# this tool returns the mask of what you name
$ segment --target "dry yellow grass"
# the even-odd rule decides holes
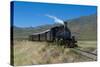
[[[90,61],[92,60],[88,58],[80,55],[76,53],[69,48],[65,48],[62,46],[52,45],[54,44],[50,43],[49,44],[46,42],[36,42],[28,41],[22,40],[24,41],[14,41],[14,63],[15,67],[17,65],[27,65],[42,64],[49,64],[54,63],[52,64],[57,63],[62,63],[77,62]],[[79,43],[83,43],[82,42],[78,43],[81,45],[79,46],[81,46],[83,45]]]
[[[94,52],[92,51],[97,50],[97,41],[78,41],[78,45],[80,49],[90,52]]]

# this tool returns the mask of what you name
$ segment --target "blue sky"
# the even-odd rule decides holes
[[[78,5],[62,4],[54,4],[44,3],[28,2],[18,1],[14,1],[14,15],[13,13],[14,17],[13,15],[14,19],[14,25],[20,27],[31,27],[29,26],[35,27],[40,25],[49,24],[53,24],[54,22],[54,20],[46,16],[46,15],[50,15],[55,16],[60,19],[62,20],[66,20],[73,19],[78,17],[83,16],[94,14],[96,14],[97,10],[97,7],[95,6],[86,6]]]

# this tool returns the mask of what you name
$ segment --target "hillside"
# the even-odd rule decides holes
[[[72,32],[72,34],[76,36],[79,40],[96,40],[97,38],[97,16],[95,15],[91,15],[89,16],[85,16],[75,19],[69,21],[69,27]]]
[[[96,39],[97,34],[96,36],[97,32],[97,16],[95,14],[93,15],[80,17],[75,19],[69,20],[67,20],[68,24],[68,26],[70,29],[72,33],[72,35],[75,35],[78,40],[96,40],[97,38]],[[14,26],[13,28],[14,34],[14,39],[20,39],[23,38],[21,39],[26,38],[24,39],[28,38],[29,35],[35,33],[43,31],[51,28],[59,24],[55,24],[49,25],[50,24],[46,25],[43,25],[35,27],[32,27],[22,28]]]

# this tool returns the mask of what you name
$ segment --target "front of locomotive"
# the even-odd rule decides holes
[[[58,27],[57,31],[56,32],[56,37],[59,39],[67,40],[71,39],[71,33],[67,25],[67,22],[64,22],[64,24]]]
[[[71,32],[69,28],[68,27],[68,22],[64,22],[64,24],[60,26],[58,26],[56,32],[55,30],[56,36],[56,38],[55,38],[58,43],[60,44],[61,42],[61,44],[66,46],[67,44],[67,48],[68,47],[72,48],[77,46],[76,42],[77,42],[75,39],[75,37],[71,35]]]
[[[75,40],[75,36],[72,36],[71,33],[70,29],[68,27],[68,22],[64,22],[64,40],[68,42],[68,47],[72,48],[77,47],[79,46],[76,44],[78,42]]]
[[[68,22],[64,21],[63,31],[64,30],[62,33],[63,35],[63,39],[66,40],[70,40],[71,38],[71,32],[69,28],[68,27]]]

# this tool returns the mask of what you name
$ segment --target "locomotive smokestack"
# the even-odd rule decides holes
[[[68,22],[64,21],[64,25],[67,26]]]
[[[64,27],[65,31],[68,30],[68,22],[64,21]]]

